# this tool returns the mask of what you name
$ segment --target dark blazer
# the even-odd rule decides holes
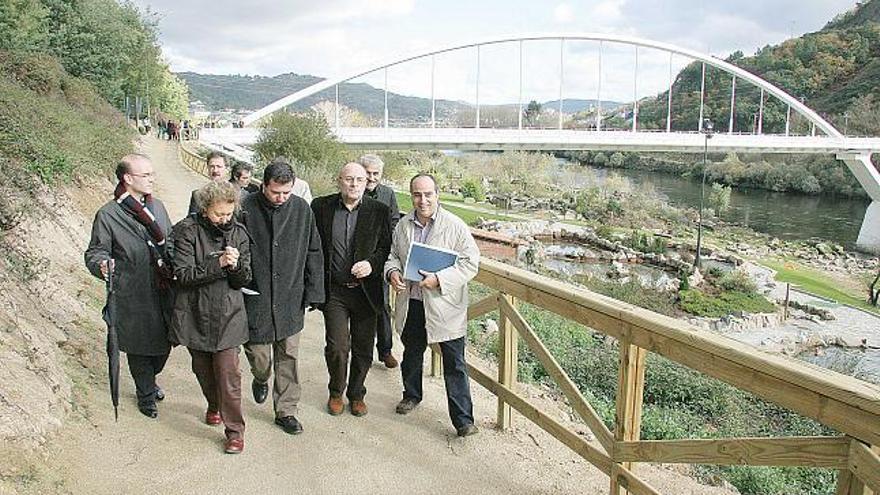
[[[368,191],[365,192],[365,196],[379,201],[388,206],[389,210],[390,230],[393,233],[396,226],[401,217],[399,208],[394,191],[388,186],[379,183],[372,192]]]
[[[280,207],[272,207],[262,193],[253,193],[243,198],[241,208],[241,219],[250,234],[252,281],[249,288],[260,294],[245,296],[249,330],[249,341],[255,343],[269,343],[287,338],[301,331],[303,327],[304,308],[324,302],[323,258],[320,240],[313,213],[306,201],[293,195]]]
[[[365,196],[360,204],[353,238],[354,246],[354,255],[353,262],[367,260],[372,268],[371,274],[363,280],[361,286],[374,313],[383,306],[382,273],[390,251],[391,237],[388,206]],[[332,230],[334,213],[341,203],[341,197],[339,193],[316,198],[312,203],[322,243],[324,262],[325,301],[332,284],[331,276],[332,244]]]
[[[170,341],[198,351],[216,352],[238,346],[248,341],[248,325],[241,288],[246,286],[251,279],[249,238],[245,227],[237,222],[221,229],[199,214],[187,217],[174,226],[171,238],[173,242],[173,263],[176,287],[169,334]],[[236,248],[240,253],[238,266],[234,269],[220,267],[219,256],[211,254],[222,250],[229,246]]]
[[[115,200],[111,200],[99,209],[95,216],[88,248],[84,254],[84,261],[89,271],[96,277],[101,278],[100,263],[111,258],[115,260],[114,284],[114,298],[116,306],[116,324],[120,350],[129,354],[155,356],[168,354],[170,346],[167,336],[167,321],[171,303],[171,291],[160,288],[156,282],[151,255],[147,242],[150,237],[148,230],[132,215],[126,212]],[[162,202],[153,197],[153,214],[166,236],[170,233],[171,223]]]

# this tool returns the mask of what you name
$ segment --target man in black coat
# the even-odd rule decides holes
[[[329,388],[328,411],[333,415],[340,415],[344,408],[342,397],[344,392],[349,400],[351,413],[357,417],[367,414],[364,382],[372,361],[372,350],[378,314],[384,304],[382,288],[382,272],[389,253],[391,239],[388,208],[380,202],[364,197],[366,170],[359,163],[347,163],[338,176],[339,193],[317,198],[312,203],[322,243],[324,258],[325,304],[323,308],[325,323],[325,357],[329,374]]]
[[[164,394],[156,384],[156,377],[163,369],[170,352],[167,323],[171,302],[169,289],[170,277],[168,258],[165,253],[165,237],[170,233],[171,223],[164,205],[151,195],[155,178],[152,164],[145,155],[133,154],[123,157],[117,166],[116,175],[119,181],[114,192],[114,198],[99,209],[95,216],[88,248],[84,254],[84,261],[91,274],[104,280],[111,275],[110,260],[114,261],[113,275],[115,289],[114,295],[117,311],[116,325],[120,350],[126,353],[130,371],[135,383],[139,411],[147,417],[154,418],[158,416],[156,401],[163,398]]]
[[[378,155],[372,154],[365,154],[358,158],[358,163],[364,166],[367,173],[365,196],[381,202],[387,206],[389,210],[390,231],[393,232],[401,216],[394,191],[388,186],[381,184],[381,180],[384,167],[384,163]],[[379,360],[383,362],[387,368],[396,368],[399,363],[392,353],[393,341],[389,302],[389,290],[387,281],[383,279],[383,304],[378,317],[376,332],[376,347]]]
[[[299,337],[304,324],[304,309],[324,303],[323,259],[320,240],[312,211],[303,199],[292,195],[295,177],[292,167],[282,160],[275,160],[265,168],[261,192],[247,195],[242,202],[242,220],[251,235],[251,265],[253,279],[245,298],[249,330],[249,341],[244,347],[254,378],[252,389],[256,403],[264,402],[268,393],[268,379],[274,369],[273,397],[276,422],[286,433],[297,434],[303,431],[302,426],[295,416],[301,392],[298,368]]]

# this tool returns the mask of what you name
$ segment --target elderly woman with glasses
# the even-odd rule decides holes
[[[241,374],[239,366],[239,346],[248,340],[247,320],[241,289],[251,281],[249,238],[245,227],[234,220],[234,213],[238,205],[239,191],[233,184],[225,181],[208,183],[196,192],[199,213],[189,216],[174,226],[172,234],[174,253],[173,257],[176,289],[169,340],[187,347],[192,357],[192,367],[207,401],[205,421],[210,426],[225,424],[225,453],[240,453],[244,447],[244,422],[241,406]]]

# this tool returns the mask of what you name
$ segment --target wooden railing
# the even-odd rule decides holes
[[[178,155],[180,162],[197,173],[207,176],[207,166],[204,155],[202,156],[188,145],[181,143],[178,144]]]
[[[510,425],[512,407],[610,477],[610,493],[657,494],[657,490],[636,475],[633,464],[644,462],[733,465],[798,466],[839,469],[837,495],[861,495],[880,490],[880,461],[876,446],[880,446],[880,387],[786,357],[769,354],[717,334],[702,331],[680,321],[495,261],[483,258],[476,281],[497,292],[469,306],[468,319],[474,319],[498,309],[500,346],[497,378],[469,364],[470,377],[498,397],[497,426],[503,429]],[[840,432],[841,436],[813,437],[695,439],[640,441],[641,416],[647,351],[655,353],[810,418]],[[519,300],[552,312],[617,339],[620,345],[615,431],[610,431],[516,308]],[[529,347],[599,443],[595,446],[517,393],[517,352],[519,338]],[[435,349],[432,370],[437,372],[439,359]]]

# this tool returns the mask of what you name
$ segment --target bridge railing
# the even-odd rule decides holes
[[[657,490],[640,478],[633,469],[638,462],[701,464],[823,467],[839,470],[837,494],[858,495],[880,491],[880,458],[877,453],[880,442],[880,387],[786,357],[768,354],[748,345],[698,329],[680,321],[489,259],[483,259],[475,281],[497,292],[469,306],[468,319],[475,319],[498,309],[500,315],[497,377],[469,364],[470,377],[498,397],[497,426],[503,430],[510,425],[512,408],[537,425],[610,477],[610,493],[657,494]],[[650,351],[812,419],[840,432],[841,436],[698,439],[640,441],[640,432],[646,356]],[[616,400],[616,425],[610,430],[517,309],[519,301],[532,304],[619,340],[618,390]],[[518,345],[521,340],[532,351],[599,443],[595,446],[517,392]],[[441,369],[435,347],[431,370],[436,374]]]

